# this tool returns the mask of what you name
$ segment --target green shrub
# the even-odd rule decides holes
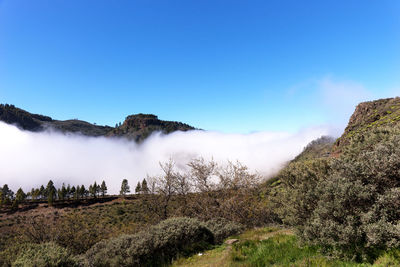
[[[91,266],[161,266],[169,263],[179,255],[187,255],[206,248],[214,242],[214,237],[210,230],[202,223],[196,219],[186,218],[173,218],[164,221],[157,225],[151,227],[147,230],[133,235],[124,235],[113,239],[102,241],[93,246],[86,254],[86,265]]]
[[[278,174],[278,176],[282,182],[282,188],[278,191],[277,195],[272,197],[271,201],[274,209],[284,223],[288,225],[300,227],[308,223],[308,219],[316,208],[318,196],[317,185],[328,176],[331,171],[330,160],[328,159],[317,159],[295,162],[290,164]]]
[[[364,133],[353,136],[340,158],[327,161],[327,166],[320,165],[317,161],[293,164],[281,173],[281,178],[285,186],[277,198],[283,199],[282,210],[283,220],[291,224],[296,225],[303,240],[319,246],[342,257],[360,261],[367,261],[372,262],[385,250],[400,247],[400,127],[379,127]]]
[[[0,250],[0,266],[11,266],[11,265],[17,258],[20,253],[21,252],[30,248],[35,244],[19,242],[18,241],[10,238]]]
[[[243,230],[243,226],[241,225],[223,218],[218,218],[207,221],[206,224],[205,224],[209,230],[210,229],[214,236],[215,240],[216,243],[220,243],[226,238],[230,236],[235,235],[239,233]]]
[[[33,245],[29,248],[21,252],[15,261],[12,266],[19,267],[39,266],[48,267],[60,267],[79,266],[77,261],[71,254],[68,250],[59,246],[54,243],[43,243]]]
[[[383,250],[400,246],[400,141],[400,131],[398,127],[392,128],[379,128],[361,136],[355,138],[344,155],[332,164],[333,171],[328,178],[317,185],[319,196],[318,203],[304,231],[304,237],[308,240],[326,247],[332,247],[345,256],[371,261]]]

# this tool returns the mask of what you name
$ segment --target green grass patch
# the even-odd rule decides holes
[[[183,266],[206,267],[215,266],[227,267],[276,266],[291,266],[340,267],[364,267],[375,266],[379,267],[394,266],[400,266],[400,250],[392,250],[386,252],[376,259],[373,264],[339,260],[322,254],[318,246],[302,246],[291,230],[268,227],[249,230],[238,236],[239,242],[230,246],[224,245],[218,246],[201,254],[197,254],[190,257],[180,258],[174,262],[173,267]]]
[[[244,240],[233,245],[231,256],[232,265],[237,266],[309,266],[372,266],[369,264],[362,264],[337,260],[329,258],[319,253],[319,248],[315,246],[301,246],[298,241],[297,237],[293,235],[279,234],[262,241],[252,240]],[[381,261],[386,263],[387,259]]]

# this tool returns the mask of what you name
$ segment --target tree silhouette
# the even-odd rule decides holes
[[[138,182],[136,188],[135,187],[135,192],[136,194],[140,194],[141,192],[141,186],[140,182]]]
[[[128,193],[130,193],[130,187],[129,187],[127,179],[123,179],[121,186],[120,194],[121,196],[125,196]]]
[[[103,180],[100,187],[100,191],[102,195],[103,198],[107,193],[107,189],[108,191],[106,184],[104,180]]]
[[[149,190],[148,185],[146,179],[143,179],[141,187],[141,192],[143,192],[145,194],[149,193]]]
[[[47,185],[47,186],[45,190],[47,198],[49,205],[53,205],[55,197],[56,197],[56,193],[57,191],[52,180],[50,180]]]

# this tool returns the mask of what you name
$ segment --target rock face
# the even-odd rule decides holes
[[[66,133],[79,133],[88,136],[108,136],[125,137],[129,139],[132,139],[138,142],[142,141],[154,132],[159,131],[166,134],[176,131],[186,131],[195,129],[195,128],[186,124],[179,122],[159,120],[157,116],[149,114],[143,114],[131,115],[127,117],[123,124],[118,127],[103,126],[92,124],[88,122],[75,119],[62,121],[60,120],[55,120],[50,117],[36,114],[33,114],[18,108],[13,105],[1,104],[0,107],[0,120],[6,123],[15,125],[24,130],[32,131],[36,132],[48,129],[54,129]]]
[[[138,114],[134,115],[131,115],[127,117],[122,125],[112,130],[107,136],[123,136],[134,140],[138,142],[142,141],[154,132],[157,131],[167,134],[176,131],[183,131],[194,130],[195,128],[189,125],[180,122],[168,121],[159,120],[157,116],[150,114]]]
[[[359,104],[356,108],[349,121],[348,125],[345,130],[343,134],[335,143],[333,149],[334,154],[339,154],[342,150],[342,148],[348,144],[351,137],[357,134],[361,134],[366,131],[374,127],[386,125],[391,125],[396,124],[400,122],[400,100],[399,96],[394,98],[380,99],[375,101],[365,102]]]

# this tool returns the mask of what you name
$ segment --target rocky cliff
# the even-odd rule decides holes
[[[351,137],[357,134],[362,134],[366,131],[375,127],[386,125],[392,125],[396,124],[400,122],[400,100],[399,96],[394,98],[380,99],[378,100],[360,103],[356,108],[349,121],[348,125],[345,130],[341,137],[337,139],[334,145],[333,150],[334,154],[338,155],[347,144],[348,144]]]

